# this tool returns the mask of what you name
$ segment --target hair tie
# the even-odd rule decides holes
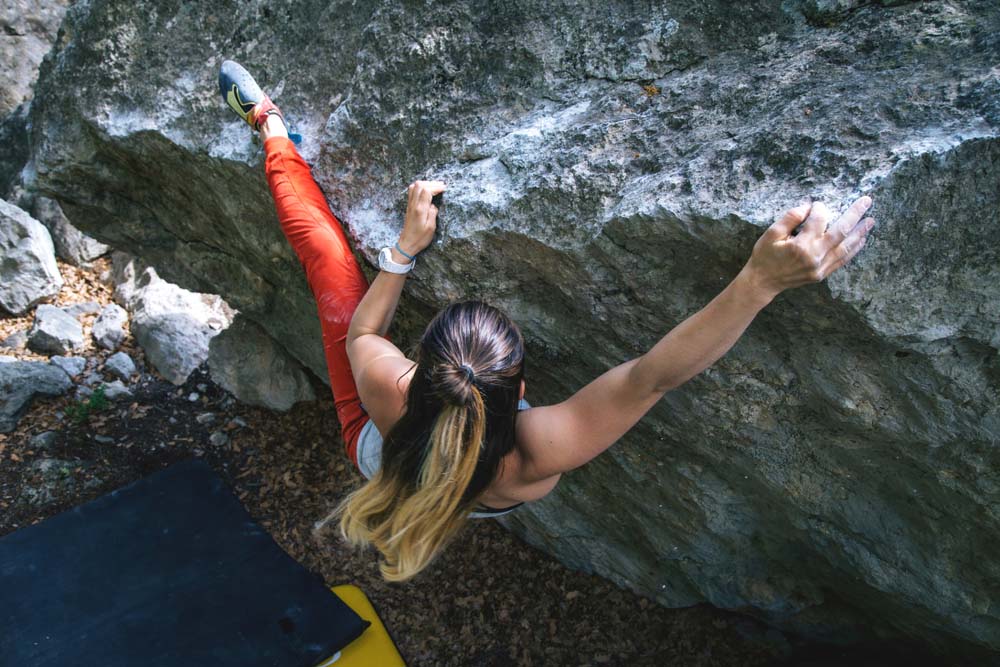
[[[459,366],[464,371],[469,382],[474,382],[475,378],[475,373],[473,368],[468,364],[464,363]]]

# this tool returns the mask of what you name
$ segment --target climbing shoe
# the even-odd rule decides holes
[[[220,91],[227,105],[255,130],[260,130],[260,126],[269,114],[276,114],[284,123],[290,139],[297,144],[301,142],[301,136],[292,132],[281,111],[263,91],[245,68],[232,60],[225,60],[220,67],[219,76]]]

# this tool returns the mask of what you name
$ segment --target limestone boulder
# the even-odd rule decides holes
[[[47,229],[24,211],[0,199],[0,307],[13,315],[22,315],[38,302],[56,295],[62,287],[63,281],[56,264],[53,245]]]
[[[211,340],[208,361],[211,376],[213,380],[243,402],[286,412],[297,402],[314,400],[315,396],[310,380],[299,362],[294,359],[261,327],[248,319],[238,316],[226,330]]]
[[[166,379],[176,385],[183,384],[194,369],[207,360],[210,340],[229,326],[235,313],[219,296],[195,293],[181,288],[160,278],[152,267],[143,267],[137,272],[134,265],[126,263],[120,274],[121,279],[116,288],[116,298],[123,297],[127,309],[131,314],[131,332],[144,351],[148,361]]]
[[[584,467],[566,475],[551,495],[506,517],[507,527],[574,567],[595,572],[666,605],[710,604],[754,614],[777,626],[835,642],[904,634],[975,658],[1000,649],[999,560],[989,557],[1000,537],[997,508],[1000,422],[1000,245],[992,241],[1000,232],[1000,4],[986,0],[899,2],[792,0],[633,2],[403,3],[293,0],[279,13],[262,0],[200,4],[138,0],[91,0],[68,11],[66,41],[44,65],[31,112],[32,188],[59,201],[70,222],[96,239],[139,256],[185,289],[220,294],[318,377],[326,378],[315,300],[277,224],[262,172],[260,148],[217,96],[216,75],[223,56],[243,62],[306,137],[301,150],[364,260],[398,237],[408,182],[430,176],[448,182],[436,239],[408,281],[393,338],[406,350],[437,308],[459,298],[482,298],[506,309],[521,326],[528,345],[528,400],[537,406],[561,401],[610,367],[642,354],[672,327],[707,303],[736,275],[759,234],[785,209],[803,200],[822,200],[838,211],[861,192],[872,195],[879,224],[861,257],[825,283],[785,294],[760,315],[732,351],[709,370],[667,396],[619,443]]]

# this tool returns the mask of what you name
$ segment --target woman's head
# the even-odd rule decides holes
[[[373,543],[383,554],[382,575],[391,580],[407,579],[421,570],[456,532],[477,500],[497,475],[502,459],[514,447],[514,427],[524,367],[524,341],[518,328],[504,313],[482,302],[462,302],[448,306],[433,319],[421,338],[416,368],[408,390],[405,413],[385,438],[381,468],[374,478],[342,503],[341,529],[347,539],[356,544]]]

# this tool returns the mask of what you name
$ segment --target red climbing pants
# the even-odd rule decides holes
[[[335,405],[348,456],[356,464],[357,443],[361,430],[368,418],[361,405],[346,351],[346,337],[353,313],[368,288],[368,284],[352,252],[339,222],[331,212],[324,196],[312,177],[310,168],[297,152],[292,141],[283,137],[271,137],[264,142],[266,176],[274,199],[281,228],[303,265],[309,285],[317,302],[326,362]]]

